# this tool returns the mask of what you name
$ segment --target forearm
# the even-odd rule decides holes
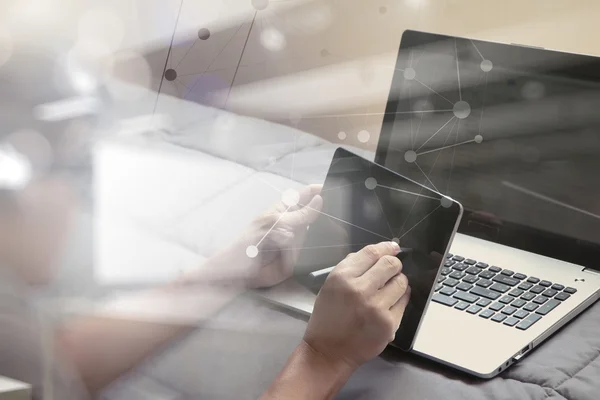
[[[314,350],[303,341],[297,347],[276,379],[262,396],[260,400],[321,400],[332,399],[349,379],[355,368],[343,362],[333,362]]]
[[[58,338],[60,346],[66,355],[75,365],[89,390],[94,393],[100,390],[133,368],[151,354],[172,340],[188,332],[213,315],[244,290],[240,287],[233,287],[186,285],[177,285],[128,296],[123,307],[119,307],[119,300],[115,302],[114,306],[91,315],[80,317],[68,322],[59,332]]]

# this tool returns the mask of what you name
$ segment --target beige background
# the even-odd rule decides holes
[[[357,144],[357,133],[364,129],[371,133],[367,146],[374,149],[393,70],[393,64],[402,32],[408,28],[496,41],[532,45],[573,52],[600,54],[597,17],[600,11],[600,2],[589,0],[378,0],[271,0],[264,10],[256,11],[249,0],[167,0],[2,0],[1,26],[9,30],[13,41],[68,54],[74,48],[84,49],[83,53],[96,51],[104,57],[109,50],[116,74],[158,90],[171,39],[174,43],[167,65],[176,69],[179,76],[175,82],[163,82],[161,92],[195,100],[210,93],[209,104],[223,106],[228,95],[227,107],[236,112],[283,122],[337,142],[340,130],[346,133],[345,141]],[[286,44],[280,51],[267,50],[261,42],[261,35],[278,31]],[[309,118],[316,114],[371,113],[375,115],[335,118]],[[211,35],[208,40],[196,40],[200,28],[210,29]]]

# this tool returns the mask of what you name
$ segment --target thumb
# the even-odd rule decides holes
[[[319,214],[322,208],[323,202],[321,195],[317,195],[312,198],[310,202],[298,210],[286,213],[282,218],[282,222],[286,224],[291,227],[295,227],[309,224],[315,221]]]

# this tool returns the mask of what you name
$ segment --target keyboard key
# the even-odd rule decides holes
[[[538,315],[536,314],[532,314],[527,317],[519,322],[519,324],[515,327],[518,329],[525,330],[532,326],[534,324],[542,318]]]
[[[437,283],[442,283],[446,278],[444,276],[440,276],[439,278],[438,276]]]
[[[456,261],[450,260],[448,260],[444,263],[444,267],[452,267],[455,263],[456,265]]]
[[[470,304],[465,302],[462,302],[462,301],[458,303],[454,308],[461,310],[461,311],[464,310],[470,306]]]
[[[484,307],[488,306],[491,302],[491,300],[485,298],[481,298],[476,304],[479,306]]]
[[[503,308],[501,312],[507,315],[511,315],[517,311],[518,310],[514,307],[510,306],[507,306]]]
[[[514,271],[505,269],[501,271],[501,274],[507,276],[512,276],[514,273]]]
[[[482,307],[475,305],[471,305],[467,310],[468,313],[472,314],[476,314],[483,309],[482,308]]]
[[[508,304],[512,302],[514,299],[514,297],[508,295],[504,296],[498,301],[504,304]]]
[[[570,295],[564,292],[560,292],[562,293],[557,294],[554,298],[561,301],[567,300],[570,296]]]
[[[500,272],[502,269],[499,267],[495,266],[491,266],[490,268],[489,266],[489,270],[495,273]]]
[[[543,304],[547,302],[548,300],[548,298],[540,295],[541,296],[537,296],[533,301],[534,303],[539,304]]]
[[[456,293],[456,289],[452,288],[453,287],[449,287],[445,286],[447,287],[443,287],[439,292],[444,295],[449,296],[454,295],[452,294]]]
[[[539,278],[535,277],[529,277],[527,280],[527,282],[534,284],[537,284],[540,280]]]
[[[502,323],[505,325],[511,326],[511,327],[517,324],[520,321],[517,318],[513,317],[509,317]]]
[[[529,312],[522,310],[517,310],[519,311],[515,312],[513,316],[517,318],[522,319],[528,316],[529,314]]]
[[[564,289],[564,293],[565,292],[569,294],[575,294],[577,291],[577,289],[571,287],[567,287]]]
[[[530,291],[535,294],[539,294],[543,292],[546,289],[543,286],[537,285],[532,288],[531,289]]]
[[[513,278],[503,275],[500,274],[495,276],[492,280],[492,281],[501,283],[505,285],[512,286],[519,284],[519,281]]]
[[[510,304],[514,307],[519,308],[528,303],[524,300],[520,299],[516,299]]]
[[[472,289],[473,287],[473,285],[463,282],[462,282],[456,286],[456,288],[462,291],[468,291]]]
[[[526,278],[527,276],[521,273],[516,273],[512,276],[516,279],[522,280]]]
[[[479,279],[477,276],[473,275],[466,275],[462,280],[467,283],[472,284],[476,283]]]
[[[469,292],[472,294],[487,298],[491,300],[496,300],[500,295],[499,293],[480,287],[476,286]]]
[[[488,264],[487,263],[479,262],[476,265],[477,267],[482,268],[484,269],[488,267]]]
[[[461,280],[466,274],[463,272],[456,270],[449,275],[449,277],[454,279]]]
[[[461,291],[457,291],[454,295],[453,297],[460,300],[465,301],[463,302],[473,303],[477,302],[480,298],[479,296],[473,295],[473,294]]]
[[[479,268],[475,266],[472,266],[465,270],[466,273],[474,275],[477,275],[482,272],[482,269]]]
[[[487,309],[483,311],[478,315],[481,317],[486,319],[489,318],[494,315],[494,312],[488,309]]]
[[[458,263],[454,265],[452,267],[454,270],[463,271],[468,268],[468,265],[462,263]]]
[[[501,313],[497,313],[490,319],[493,321],[497,322],[501,322],[505,320],[507,316]]]
[[[539,285],[546,287],[550,287],[552,284],[552,282],[545,280],[543,280],[539,282]]]
[[[523,290],[515,288],[509,292],[509,295],[516,297],[517,297],[521,296],[524,292]]]
[[[493,278],[495,275],[494,273],[488,270],[485,270],[481,272],[479,276],[480,278],[489,279]]]
[[[474,265],[478,262],[476,260],[470,259],[466,259],[462,262],[469,265]]]
[[[521,296],[521,299],[528,301],[530,301],[536,297],[535,293],[527,292]]]
[[[443,285],[442,284],[438,284],[435,286],[435,290],[436,292],[443,288]]]
[[[523,307],[524,310],[529,311],[531,312],[536,310],[539,306],[537,304],[531,303],[529,303]]]
[[[498,292],[503,293],[507,292],[510,288],[511,287],[501,283],[494,283],[490,288],[490,290],[493,290]]]
[[[488,308],[494,311],[500,311],[505,305],[501,303],[494,303]]]
[[[489,280],[485,279],[481,279],[475,284],[478,286],[485,288],[489,287],[493,282]]]
[[[558,293],[557,290],[552,289],[548,289],[541,294],[547,297],[552,297],[556,295]]]
[[[562,303],[558,300],[555,299],[551,299],[548,301],[543,305],[538,308],[535,312],[538,314],[542,315],[546,315],[555,308]]]
[[[451,257],[452,259],[453,255],[452,253],[448,253],[446,256],[446,258],[450,259]]]
[[[441,271],[441,275],[445,276],[452,272],[453,271],[449,268],[444,267]]]
[[[444,285],[452,287],[456,286],[459,282],[458,280],[452,278],[448,278],[443,281],[443,283]]]
[[[532,286],[533,288],[533,284],[524,282],[519,285],[518,288],[525,291],[529,290]]]
[[[550,287],[553,289],[559,291],[563,290],[565,288],[564,285],[558,284],[554,284]]]
[[[445,305],[452,307],[453,306],[457,303],[458,303],[458,300],[452,298],[441,294],[439,293],[435,293],[432,297],[432,301]]]
[[[459,255],[455,255],[451,258],[454,260],[460,262],[462,262],[465,258]]]

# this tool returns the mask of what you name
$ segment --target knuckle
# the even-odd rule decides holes
[[[397,257],[389,255],[385,255],[387,256],[382,257],[383,262],[385,263],[387,267],[393,271],[399,271],[401,266],[401,262],[400,261]]]
[[[402,293],[406,293],[409,289],[408,284],[408,279],[405,274],[401,274],[393,278],[396,285],[398,285],[399,288]]]
[[[377,261],[380,257],[380,252],[377,246],[375,245],[367,245],[363,250],[364,254],[370,259],[373,261]]]

